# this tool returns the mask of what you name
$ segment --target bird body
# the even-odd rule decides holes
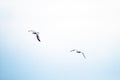
[[[76,53],[83,53],[80,51],[76,51]]]

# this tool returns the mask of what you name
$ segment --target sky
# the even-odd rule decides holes
[[[120,19],[120,0],[0,0],[0,80],[120,80],[120,48]],[[36,36],[27,31],[32,30],[38,31],[40,36],[41,42],[37,42]],[[77,49],[85,53],[87,60],[80,54],[72,53],[69,51],[73,49]]]

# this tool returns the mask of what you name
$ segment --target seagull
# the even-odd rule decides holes
[[[74,50],[70,50],[70,52],[76,51],[76,53],[82,53],[83,56],[86,60],[86,57],[83,52],[76,50],[78,49],[72,49]]]
[[[38,41],[40,42],[39,34],[40,33],[32,30],[28,30],[28,32],[32,32],[32,34],[35,34],[37,38]]]

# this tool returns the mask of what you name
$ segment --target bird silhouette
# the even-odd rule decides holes
[[[70,50],[70,52],[76,51],[76,53],[82,53],[83,56],[86,60],[86,57],[84,53],[80,51],[76,50],[78,49],[72,49],[74,50]]]
[[[38,41],[40,42],[39,34],[40,33],[33,30],[28,30],[28,32],[32,32],[32,34],[35,34],[37,38]]]

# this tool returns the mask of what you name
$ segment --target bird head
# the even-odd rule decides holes
[[[39,34],[39,32],[36,32],[36,34]]]

